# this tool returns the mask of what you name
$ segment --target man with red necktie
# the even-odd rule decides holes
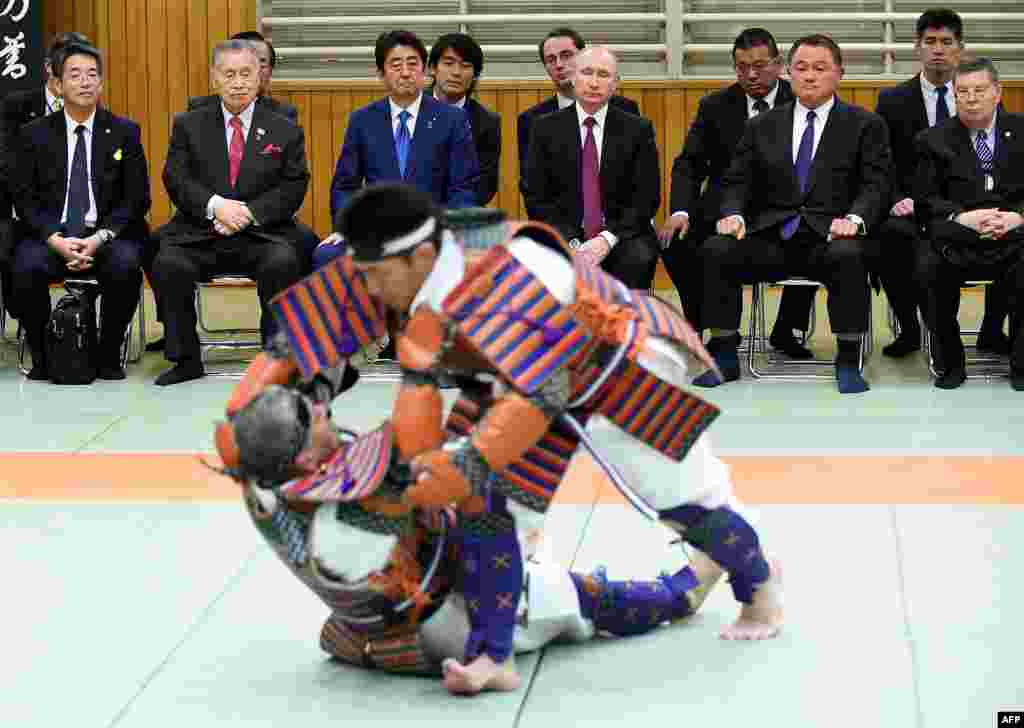
[[[259,57],[249,40],[228,40],[214,47],[212,73],[222,101],[177,116],[162,178],[177,212],[170,222],[156,232],[161,247],[154,263],[155,284],[162,297],[166,339],[166,357],[176,365],[159,376],[154,383],[163,386],[198,378],[204,375],[196,329],[194,289],[198,281],[223,273],[241,274],[255,279],[262,304],[303,275],[303,263],[297,251],[304,233],[293,219],[305,196],[309,178],[302,128],[254,103],[260,84]],[[260,328],[265,340],[270,334],[274,319],[264,310]]]

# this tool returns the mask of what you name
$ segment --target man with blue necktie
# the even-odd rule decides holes
[[[933,336],[936,367],[939,373],[934,386],[944,389],[958,388],[966,379],[964,350],[957,318],[961,284],[970,279],[993,279],[1011,301],[1011,387],[1024,392],[1024,178],[1024,169],[1019,161],[1024,153],[1024,116],[1000,109],[1001,91],[998,72],[991,60],[980,58],[959,65],[954,80],[958,115],[921,133],[916,140],[919,161],[914,188],[915,213],[932,244],[920,254],[918,277],[926,293],[927,324]]]
[[[831,328],[837,337],[836,378],[840,393],[858,393],[870,389],[859,371],[860,341],[867,327],[870,302],[864,236],[873,229],[885,210],[891,155],[885,123],[878,115],[838,100],[836,93],[843,71],[841,49],[830,37],[818,34],[797,39],[789,52],[788,61],[795,101],[761,114],[749,121],[725,177],[716,235],[709,239],[703,249],[705,280],[703,323],[713,333],[708,345],[726,381],[739,379],[738,331],[742,314],[742,283],[778,280],[795,274],[823,282],[829,293],[828,306]],[[724,382],[711,370],[694,380],[698,386],[717,386]]]
[[[375,45],[375,58],[379,77],[388,91],[388,96],[352,113],[331,185],[331,213],[336,228],[340,213],[354,194],[364,187],[383,182],[405,182],[430,195],[435,204],[448,208],[476,207],[480,172],[475,146],[466,112],[461,108],[441,102],[423,93],[426,83],[427,51],[422,41],[412,31],[394,30],[382,34]],[[322,242],[314,254],[314,266],[318,268],[344,251],[339,234],[335,233]]]

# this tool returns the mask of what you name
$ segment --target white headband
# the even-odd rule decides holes
[[[383,245],[381,249],[382,256],[391,256],[413,248],[428,239],[434,232],[437,226],[436,217],[430,217],[418,228],[406,234],[391,240]]]

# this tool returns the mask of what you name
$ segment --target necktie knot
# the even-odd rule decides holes
[[[588,129],[592,129],[595,125],[597,123],[595,118],[589,116],[584,119],[583,123]]]
[[[808,125],[814,125],[816,118],[816,113],[813,111],[808,111],[806,118]]]
[[[233,116],[230,120],[229,125],[235,130],[241,133],[243,129],[241,120],[239,116]]]
[[[411,113],[406,110],[402,110],[398,116],[400,125],[405,126],[411,117]]]
[[[940,98],[944,98],[948,92],[948,88],[944,85],[936,88],[936,93]]]
[[[75,129],[75,134],[80,137],[84,134],[83,133],[87,130],[87,127],[84,125],[80,124]]]

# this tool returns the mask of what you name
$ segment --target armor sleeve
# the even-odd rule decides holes
[[[439,448],[443,440],[443,403],[435,372],[446,338],[445,325],[439,315],[426,306],[420,306],[396,341],[396,350],[402,370],[402,380],[394,405],[391,419],[396,443],[401,459],[407,461],[420,454]]]

